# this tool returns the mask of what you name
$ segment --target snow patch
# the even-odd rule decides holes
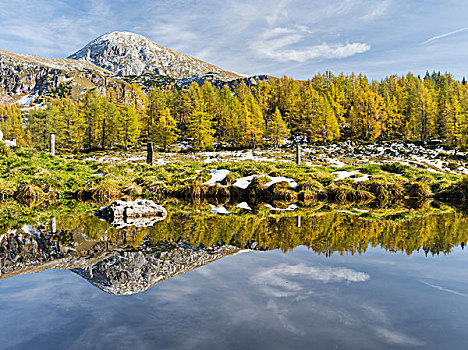
[[[217,182],[222,182],[230,172],[229,170],[225,169],[214,169],[210,171],[211,179],[204,183],[206,185],[214,186]]]
[[[265,204],[266,207],[274,211],[293,211],[297,209],[299,207],[295,204],[292,204],[290,205],[286,208],[285,209],[273,207],[273,206],[269,204]]]
[[[264,187],[269,187],[277,183],[286,182],[287,182],[290,187],[295,188],[298,186],[297,181],[296,183],[293,179],[284,177],[277,177],[267,176],[272,180],[264,185],[266,186]]]
[[[250,206],[249,206],[247,202],[242,202],[238,204],[237,203],[236,208],[238,208],[248,210],[252,210]]]
[[[210,204],[212,214],[213,213],[225,215],[230,214],[230,212],[223,206],[217,207],[213,205]]]

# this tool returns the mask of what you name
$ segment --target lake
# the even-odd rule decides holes
[[[138,228],[131,226],[117,228],[87,213],[60,216],[39,224],[9,223],[0,232],[0,340],[0,349],[391,349],[467,349],[464,338],[468,330],[468,255],[463,249],[468,239],[468,216],[455,211],[389,220],[333,210],[318,213],[254,214],[213,215],[191,210],[171,213],[166,220],[151,227]]]

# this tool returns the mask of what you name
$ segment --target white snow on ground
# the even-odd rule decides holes
[[[34,231],[31,225],[24,225],[21,229],[23,232],[31,234],[34,234]]]
[[[338,175],[337,176],[334,181],[338,181],[360,174],[360,171],[358,170],[354,171],[337,171],[332,173],[336,175]]]
[[[252,210],[250,206],[249,206],[247,202],[242,202],[238,204],[237,203],[236,208],[238,208],[248,210]]]
[[[331,159],[325,159],[325,162],[332,166],[336,167],[337,168],[341,168],[345,166],[346,166],[346,164],[340,160],[335,158]]]
[[[252,251],[249,249],[242,249],[244,250],[239,250],[239,251],[231,255],[232,256],[238,255],[241,254]]]
[[[183,179],[182,181],[185,182],[185,181],[197,179],[197,176],[193,176],[195,177],[191,177]]]
[[[282,177],[275,177],[267,175],[253,175],[249,176],[237,179],[233,185],[240,188],[245,189],[250,185],[253,180],[254,179],[260,177],[266,177],[270,179],[270,182],[266,183],[264,187],[269,187],[277,183],[283,182],[287,182],[288,183],[290,187],[295,188],[298,186],[297,182],[290,178]]]
[[[346,214],[353,214],[354,216],[355,213],[350,211],[344,210],[338,210],[339,213]]]
[[[220,214],[225,214],[223,215],[230,214],[230,212],[223,206],[217,207],[213,205],[210,204],[212,214],[213,213]]]
[[[369,180],[370,176],[371,175],[365,174],[361,174],[359,170],[355,170],[357,171],[341,171],[333,172],[333,174],[337,175],[337,176],[334,181],[339,181],[359,174],[363,175],[361,177],[353,178],[351,179],[355,182],[360,182]]]
[[[284,177],[277,177],[267,176],[272,180],[264,185],[267,187],[269,187],[277,183],[286,182],[288,183],[290,187],[295,188],[298,186],[297,181],[296,183],[293,179]]]
[[[265,204],[266,207],[272,209],[270,210],[279,211],[292,211],[298,208],[299,207],[295,204],[292,204],[290,205],[286,208],[285,209],[273,207],[273,206],[269,204]]]
[[[234,186],[242,189],[246,189],[256,177],[259,177],[259,175],[253,175],[249,176],[237,179],[233,185]]]
[[[353,178],[354,182],[361,182],[369,180],[370,176],[371,175],[366,174],[362,174],[362,176],[358,178]]]
[[[204,184],[208,185],[213,186],[217,183],[215,182],[222,182],[230,172],[229,170],[225,169],[214,169],[210,171],[211,179],[204,183]]]
[[[31,104],[32,100],[36,98],[37,96],[37,94],[33,94],[35,95],[26,95],[22,97],[17,101],[16,100],[16,104],[19,104],[23,106],[24,107],[29,107]]]
[[[36,235],[38,237],[42,236],[41,235],[41,233],[34,229],[33,226],[29,225],[25,225],[20,229],[25,233],[27,233],[32,235]]]
[[[320,166],[340,168],[346,166],[361,166],[370,164],[397,163],[405,164],[412,166],[418,165],[430,171],[457,174],[468,174],[468,160],[466,152],[457,152],[456,156],[454,150],[447,150],[442,147],[432,148],[409,143],[379,143],[367,144],[356,142],[347,141],[341,143],[325,145],[318,145],[302,146],[302,152],[303,164],[310,166]],[[289,148],[256,150],[226,151],[187,153],[157,153],[155,164],[160,165],[190,161],[190,162],[211,163],[237,162],[244,161],[275,162],[280,163],[289,162],[293,163],[295,148],[290,146]],[[101,162],[117,163],[134,162],[145,162],[147,152],[141,151],[139,152],[117,152],[109,153],[105,156],[100,154],[87,159]],[[190,142],[178,144],[189,147]],[[367,177],[362,177],[361,181],[365,181]]]

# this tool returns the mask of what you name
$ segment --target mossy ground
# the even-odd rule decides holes
[[[14,199],[24,202],[35,203],[65,199],[89,199],[99,202],[107,202],[116,199],[134,198],[141,197],[161,200],[169,198],[187,199],[198,201],[209,199],[222,203],[231,200],[243,200],[254,203],[274,200],[293,201],[301,201],[305,206],[321,201],[344,203],[370,203],[377,202],[383,205],[409,199],[437,198],[446,202],[452,201],[456,204],[466,203],[468,196],[468,178],[456,175],[432,172],[397,163],[389,164],[374,164],[363,166],[349,166],[338,169],[333,167],[298,165],[291,162],[243,161],[216,163],[207,164],[187,161],[170,163],[165,165],[148,165],[144,163],[104,163],[96,161],[71,160],[52,156],[48,154],[28,149],[17,148],[0,152],[0,200]],[[264,185],[268,178],[257,178],[245,191],[232,185],[237,178],[262,174],[269,176],[282,176],[294,179],[299,184],[295,189],[284,183],[275,184],[267,189]],[[332,173],[337,170],[344,171],[358,170],[363,174],[371,175],[368,181],[355,182],[353,178],[335,181],[336,175]],[[227,169],[231,172],[221,184],[214,186],[203,185],[210,177],[210,169]]]

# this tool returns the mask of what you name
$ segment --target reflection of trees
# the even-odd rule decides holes
[[[468,217],[456,212],[418,217],[405,221],[371,220],[352,215],[348,216],[333,212],[302,216],[300,228],[296,226],[296,216],[233,215],[227,216],[218,216],[200,213],[196,214],[173,213],[168,215],[167,219],[150,228],[129,227],[118,229],[92,215],[64,216],[45,224],[17,230],[12,230],[0,234],[0,279],[24,273],[39,272],[49,268],[86,269],[117,254],[124,248],[130,254],[126,259],[130,261],[133,253],[142,252],[148,262],[154,252],[180,251],[180,263],[168,264],[175,271],[185,271],[223,256],[212,255],[225,249],[229,252],[244,248],[267,250],[280,249],[285,252],[299,246],[307,246],[314,252],[328,256],[334,253],[364,253],[369,246],[375,247],[380,246],[391,252],[404,252],[408,254],[421,249],[428,254],[450,253],[453,247],[465,244],[468,240]],[[109,268],[109,273],[103,275],[110,284],[120,283],[108,278],[114,272]],[[189,263],[198,254],[202,254],[199,262]],[[158,279],[159,273],[153,272],[154,278]],[[125,260],[123,266],[131,266]],[[155,264],[154,269],[161,265]]]
[[[144,240],[149,240],[152,245],[163,243],[187,243],[194,247],[202,245],[208,247],[221,243],[234,245],[238,247],[250,247],[255,241],[255,249],[280,249],[285,252],[299,246],[307,246],[316,253],[329,255],[335,252],[364,253],[369,246],[375,247],[380,246],[391,252],[404,252],[408,254],[421,249],[428,253],[450,253],[452,248],[468,241],[468,218],[461,213],[454,212],[430,215],[397,222],[388,220],[370,220],[354,216],[348,216],[333,212],[302,216],[300,228],[296,227],[296,217],[286,216],[265,216],[243,215],[218,216],[203,214],[170,213],[165,221],[157,223],[154,227],[146,228],[129,227],[122,229],[117,229],[107,223],[89,215],[60,217],[56,221],[57,232],[49,237],[51,243],[61,246],[72,246],[79,251],[83,252],[92,247],[93,242],[106,242],[109,247],[128,245],[138,247]],[[33,228],[44,233],[51,232],[46,225]]]
[[[242,247],[247,247],[252,242],[257,242],[259,249],[279,249],[287,251],[301,245],[309,247],[315,252],[328,255],[337,252],[364,253],[369,245],[374,247],[381,246],[390,251],[400,251],[410,254],[416,250],[422,249],[433,254],[441,252],[449,253],[452,248],[468,240],[468,219],[459,213],[451,213],[436,215],[431,215],[402,222],[366,220],[355,216],[346,216],[334,212],[302,217],[301,228],[296,227],[296,217],[216,216],[207,216],[170,215],[166,221],[159,223],[150,230],[149,236],[154,244],[161,241],[179,242],[186,241],[194,246],[201,244],[209,246],[218,242],[230,243]]]

